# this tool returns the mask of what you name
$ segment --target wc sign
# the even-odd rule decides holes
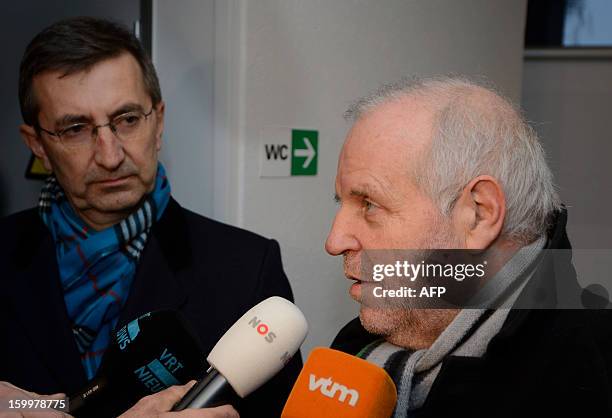
[[[260,177],[313,176],[317,174],[318,152],[318,131],[312,130],[295,129],[283,127],[269,127],[263,129],[261,133],[260,150]]]

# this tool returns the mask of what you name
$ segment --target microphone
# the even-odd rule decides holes
[[[297,351],[305,338],[308,326],[303,314],[294,304],[281,297],[273,296],[259,303],[244,314],[220,339],[206,358],[211,366],[205,378],[192,387],[188,393],[174,406],[173,411],[179,411],[190,408],[205,408],[230,403],[237,398],[244,398],[262,385],[282,369]]]
[[[205,370],[204,354],[197,339],[191,331],[186,321],[176,311],[157,311],[147,313],[132,321],[117,331],[111,341],[105,354],[97,376],[81,390],[69,398],[69,414],[76,417],[101,417],[116,416],[128,409],[142,397],[155,393],[173,385],[184,384],[191,380],[201,378]]]
[[[396,387],[389,375],[382,369],[364,360],[336,350],[321,347],[313,349],[293,388],[282,412],[281,418],[305,418],[316,417],[321,418],[352,417],[388,418],[392,415],[397,399]]]

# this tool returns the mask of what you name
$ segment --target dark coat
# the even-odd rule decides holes
[[[565,260],[544,258],[516,302],[526,307],[525,300],[536,303],[540,309],[512,309],[500,331],[490,342],[484,355],[480,358],[452,356],[446,358],[425,402],[420,409],[411,413],[409,417],[546,417],[567,416],[612,417],[612,310],[567,310],[553,309],[557,301],[551,287],[562,283],[563,294],[568,294],[570,289],[579,290],[574,268],[571,263],[571,253]],[[333,342],[332,348],[355,354],[378,337],[367,332],[356,318],[343,328]],[[567,215],[564,211],[559,213],[549,233],[547,249],[571,249],[565,230]]]
[[[154,226],[138,265],[130,294],[120,315],[119,326],[149,311],[164,309],[178,310],[189,322],[198,336],[204,352],[208,353],[223,334],[245,311],[267,297],[277,295],[293,301],[291,289],[282,267],[279,247],[276,241],[265,239],[255,234],[208,219],[180,207],[172,198],[162,217]],[[46,227],[41,221],[35,208],[0,219],[0,304],[2,311],[0,317],[0,378],[22,388],[44,394],[62,392],[70,394],[84,386],[87,382],[68,318],[61,288],[54,244]],[[240,411],[242,416],[278,416],[302,366],[300,353],[272,380],[248,397]]]

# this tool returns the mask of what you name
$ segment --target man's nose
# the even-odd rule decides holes
[[[109,171],[113,171],[119,167],[125,158],[125,153],[121,142],[108,126],[98,128],[97,137],[95,141],[95,163]]]
[[[341,255],[349,250],[356,251],[360,251],[360,244],[350,223],[342,214],[340,210],[336,215],[325,244],[325,249],[329,254],[334,256]]]

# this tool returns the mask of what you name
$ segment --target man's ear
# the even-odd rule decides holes
[[[37,133],[34,127],[22,123],[19,127],[19,131],[25,143],[35,156],[39,158],[42,162],[44,167],[49,171],[53,171],[52,166],[49,159],[47,154],[41,142],[41,138]]]
[[[156,118],[156,130],[155,134],[156,146],[157,151],[160,151],[162,144],[162,137],[164,125],[164,120],[165,104],[162,100],[155,106]]]
[[[487,175],[482,175],[471,180],[463,190],[453,209],[453,217],[464,239],[465,244],[468,249],[486,249],[498,238],[501,233],[505,218],[505,196],[502,187],[496,179]]]

